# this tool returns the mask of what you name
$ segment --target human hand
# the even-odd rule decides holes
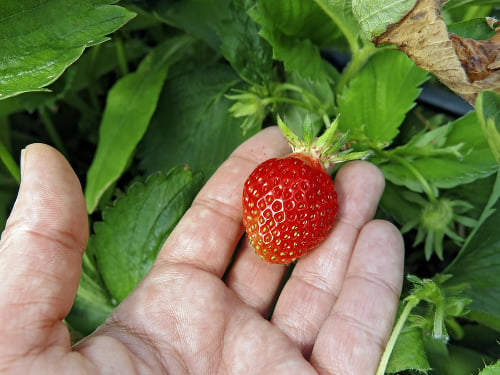
[[[100,328],[72,348],[68,331],[63,322],[73,303],[81,271],[81,256],[88,238],[87,215],[79,182],[71,168],[61,155],[46,145],[31,145],[22,156],[22,181],[18,197],[0,242],[0,373],[5,374],[246,374],[369,374],[374,372],[391,331],[398,303],[403,274],[403,244],[398,230],[386,221],[372,220],[385,181],[376,167],[366,162],[351,162],[340,169],[335,180],[340,206],[332,232],[322,245],[298,261],[282,290],[281,285],[289,267],[263,263],[253,252],[246,238],[241,240],[244,231],[241,221],[241,192],[244,180],[260,161],[287,153],[289,147],[275,127],[263,131],[239,147],[208,182],[162,248],[152,269],[137,287],[116,309]],[[236,247],[237,251],[234,261],[229,263]]]

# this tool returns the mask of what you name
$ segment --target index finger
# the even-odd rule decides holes
[[[231,258],[232,254],[244,231],[242,223],[242,193],[244,181],[255,167],[260,163],[270,158],[280,156],[290,151],[288,144],[277,127],[272,127],[263,130],[238,147],[221,166],[202,189],[187,212],[167,240],[157,258],[157,262],[183,263],[195,266],[210,272],[221,278]]]

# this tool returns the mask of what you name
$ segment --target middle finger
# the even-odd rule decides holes
[[[384,179],[380,171],[373,165],[367,162],[358,161],[349,163],[340,169],[335,180],[339,203],[339,209],[334,226],[330,234],[322,244],[310,254],[300,259],[296,265],[279,298],[272,317],[272,322],[280,328],[301,348],[304,355],[309,357],[314,342],[321,326],[331,310],[342,285],[355,243],[361,229],[374,215],[379,200],[384,188]]]

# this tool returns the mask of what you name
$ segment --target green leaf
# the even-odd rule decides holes
[[[406,370],[415,370],[424,373],[431,369],[425,352],[423,340],[423,333],[421,328],[408,326],[404,328],[397,340],[386,369],[386,373],[395,373]]]
[[[20,106],[17,108],[13,107],[12,111],[16,111],[25,110],[29,112],[33,112],[43,107],[50,108],[54,108],[66,99],[72,100],[72,95],[83,89],[91,87],[94,91],[99,84],[95,82],[104,75],[114,70],[117,70],[118,62],[116,58],[117,52],[117,44],[113,39],[109,42],[88,48],[76,62],[68,68],[62,76],[50,86],[50,92],[44,91],[29,92],[0,101],[0,113],[3,113],[2,108],[8,101]],[[133,39],[124,43],[124,53],[127,61],[133,61],[145,55],[148,51],[146,46],[138,40]],[[91,108],[88,105],[87,108],[78,107],[83,116],[90,116],[89,112],[95,109],[95,115],[101,115],[96,108]],[[82,105],[82,100],[78,102]],[[133,23],[137,18],[132,21]]]
[[[446,374],[450,372],[448,372],[449,356],[449,352],[447,344],[443,339],[437,339],[430,335],[423,335],[424,346],[430,366],[435,373],[440,374]]]
[[[181,2],[150,1],[150,7],[159,18],[168,24],[179,28],[204,41],[215,51],[221,52],[238,74],[246,81],[253,83],[263,84],[270,80],[274,75],[271,56],[271,49],[267,42],[258,34],[258,27],[247,13],[247,9],[254,5],[252,1],[231,0],[186,0]]]
[[[464,333],[463,337],[460,341],[460,345],[483,354],[485,364],[486,363],[491,363],[493,358],[500,358],[500,353],[499,336],[498,332],[490,328],[480,324],[476,324],[475,322],[470,322],[470,324],[464,323],[461,326]]]
[[[217,34],[221,41],[221,50],[224,56],[230,63],[233,68],[240,76],[244,80],[248,82],[263,85],[267,84],[271,80],[275,80],[274,75],[271,46],[258,34],[259,29],[258,25],[249,17],[242,1],[238,0],[232,0],[229,5],[229,8],[224,11],[224,17],[214,24]]]
[[[148,0],[146,9],[150,11],[165,23],[183,30],[189,34],[204,41],[214,49],[218,51],[220,47],[220,41],[214,26],[226,13],[230,6],[231,0],[190,0],[176,1]],[[139,7],[145,5],[138,3]]]
[[[325,65],[328,64],[321,56],[319,47],[308,39],[301,39],[285,35],[275,28],[269,27],[263,27],[260,34],[273,46],[273,58],[284,62],[285,70],[297,72],[302,78],[306,78],[315,81],[329,81],[330,79]]]
[[[329,78],[315,81],[303,77],[298,72],[290,71],[286,82],[302,89],[302,93],[296,92],[290,92],[290,97],[308,105],[302,106],[286,103],[281,103],[276,107],[275,114],[281,115],[288,125],[297,135],[302,136],[302,126],[303,120],[307,115],[313,121],[314,133],[316,135],[325,127],[324,116],[333,117],[335,113],[334,85],[340,75],[333,66],[325,65]]]
[[[89,334],[102,324],[112,311],[115,306],[110,295],[104,285],[100,275],[91,257],[92,250],[88,247],[83,257],[82,273],[79,286],[76,297],[71,310],[66,320],[72,328],[85,335]]]
[[[55,0],[51,1],[31,0],[20,1],[14,0],[3,0],[0,10],[0,49],[2,56],[0,63],[0,100],[25,92],[34,91],[41,91],[46,86],[53,82],[64,72],[66,68],[78,59],[86,47],[107,41],[106,35],[111,33],[123,25],[135,15],[121,7],[110,5],[116,2],[112,0]]]
[[[498,5],[498,0],[449,0],[443,3],[443,10],[449,10],[460,7],[475,6],[487,5],[491,5],[493,6]]]
[[[498,375],[500,372],[500,360],[498,360],[495,364],[488,366],[487,366],[477,375]]]
[[[486,363],[491,363],[493,360],[483,353],[457,345],[449,344],[449,357],[448,370],[449,374],[458,375],[466,375],[477,374],[478,369],[483,368]]]
[[[384,191],[380,203],[380,207],[395,221],[400,224],[404,224],[415,221],[421,214],[421,207],[417,204],[414,201],[408,194],[417,194],[412,192],[408,192],[405,188],[394,184],[387,180]]]
[[[485,178],[478,179],[468,184],[462,184],[449,191],[449,195],[455,199],[456,199],[468,202],[472,205],[471,209],[467,211],[467,215],[476,219],[478,219],[481,214],[484,207],[488,201],[491,193],[491,190],[496,178],[495,173]]]
[[[144,276],[152,265],[158,252],[168,236],[192,202],[201,185],[201,175],[180,167],[171,170],[166,174],[158,173],[148,178],[145,183],[137,183],[131,186],[125,196],[117,200],[113,207],[103,212],[103,221],[95,224],[94,228],[95,234],[90,241],[95,253],[98,268],[108,290],[117,303],[123,300]]]
[[[350,129],[350,139],[369,148],[381,149],[389,145],[398,133],[398,129],[404,119],[406,114],[414,105],[421,90],[417,87],[427,79],[427,73],[420,69],[403,53],[393,50],[381,50],[373,56],[353,79],[338,98],[338,109],[341,115],[340,128],[345,131]]]
[[[329,46],[339,33],[338,28],[321,8],[315,2],[308,0],[280,1],[269,0],[258,0],[254,12],[259,13],[258,17],[265,28],[273,27],[281,33],[289,37],[300,39],[308,39],[314,44],[320,46]]]
[[[264,39],[266,39],[273,48],[273,58],[277,60],[283,61],[286,71],[291,72],[296,72],[303,78],[314,81],[330,81],[326,66],[327,62],[321,56],[319,46],[306,36],[300,34],[294,35],[287,30],[284,32],[277,26],[281,22],[279,14],[277,15],[272,12],[266,12],[267,8],[273,9],[279,4],[276,2],[273,7],[264,2],[261,7],[256,7],[251,13],[252,18],[262,26],[260,33]],[[286,6],[284,5],[285,10],[292,9],[290,12],[294,12],[293,8],[296,6],[291,3]],[[280,6],[275,9],[281,9]]]
[[[403,1],[399,0],[352,0],[353,13],[357,20],[366,39],[371,40],[385,32],[389,26],[398,22],[408,13],[412,10],[418,0]]]
[[[99,132],[99,141],[94,159],[88,171],[85,195],[88,211],[92,213],[97,206],[102,195],[121,175],[125,169],[137,145],[144,135],[155,110],[167,73],[168,66],[177,60],[183,53],[185,48],[191,45],[192,39],[188,37],[180,37],[165,41],[144,59],[136,72],[128,74],[117,82],[109,92],[106,106]]]
[[[85,192],[87,207],[89,213],[93,212],[97,206],[101,196],[122,174],[137,144],[143,136],[156,107],[156,103],[166,75],[166,69],[141,73],[133,73],[126,76],[116,83],[109,93],[105,113],[100,127],[98,148],[91,166],[88,171]]]
[[[468,38],[476,40],[488,40],[497,33],[487,22],[486,18],[478,18],[470,20],[451,24],[447,26],[448,32],[456,34],[463,38]]]
[[[429,132],[420,134],[407,144],[394,150],[395,154],[405,158],[433,188],[452,188],[462,184],[471,183],[477,179],[487,177],[496,171],[497,165],[483,135],[479,130],[478,122],[474,112],[471,112],[452,123],[439,127]],[[421,183],[407,167],[397,162],[379,164],[387,179],[396,184],[405,186],[409,189],[418,192],[423,192]]]
[[[500,174],[499,172],[488,203],[485,207],[478,226],[471,234],[455,259],[443,272],[455,275],[445,284],[450,286],[459,285],[464,283],[469,286],[463,293],[473,301],[468,307],[470,311],[467,317],[500,331],[500,285],[497,280],[500,272],[500,233],[497,228],[500,221]]]
[[[491,91],[484,91],[479,93],[476,102],[478,120],[492,152],[498,164],[500,164],[500,96]]]
[[[140,147],[138,156],[141,160],[140,166],[148,173],[154,173],[155,171],[180,165],[187,165],[194,170],[201,171],[205,178],[209,177],[237,146],[253,132],[249,132],[244,135],[240,126],[242,120],[232,117],[228,111],[233,102],[225,97],[231,87],[241,82],[233,70],[225,64],[203,65],[185,68],[185,64],[181,64],[176,72],[172,71],[160,99],[158,109]]]
[[[352,0],[315,0],[315,2],[339,28],[347,40],[351,49],[351,52],[356,53],[359,48],[358,40],[359,32],[359,25],[353,14],[352,4]]]
[[[339,34],[339,29],[323,10],[320,6],[309,0],[298,0],[290,2],[266,0],[260,0],[250,13],[251,17],[262,26],[260,33],[272,46],[274,59],[283,61],[286,72],[297,72],[301,78],[316,82],[331,82],[331,77],[327,64],[320,54],[320,47],[329,45]]]

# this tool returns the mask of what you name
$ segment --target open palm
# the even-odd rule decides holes
[[[241,221],[241,192],[244,179],[260,161],[289,152],[288,146],[275,127],[263,131],[239,147],[208,182],[163,247],[153,267],[141,283],[117,308],[98,330],[72,348],[68,331],[63,321],[75,297],[81,270],[81,256],[88,238],[87,217],[82,193],[76,176],[61,155],[46,145],[32,145],[23,153],[22,182],[19,195],[0,244],[0,372],[16,374],[250,374],[369,374],[374,372],[392,327],[400,292],[403,268],[403,247],[400,233],[386,221],[372,220],[383,186],[383,177],[374,166],[365,162],[352,162],[341,168],[335,180],[340,206],[333,230],[324,243],[310,254],[298,261],[290,275],[286,266],[266,264],[255,255],[246,239]]]

